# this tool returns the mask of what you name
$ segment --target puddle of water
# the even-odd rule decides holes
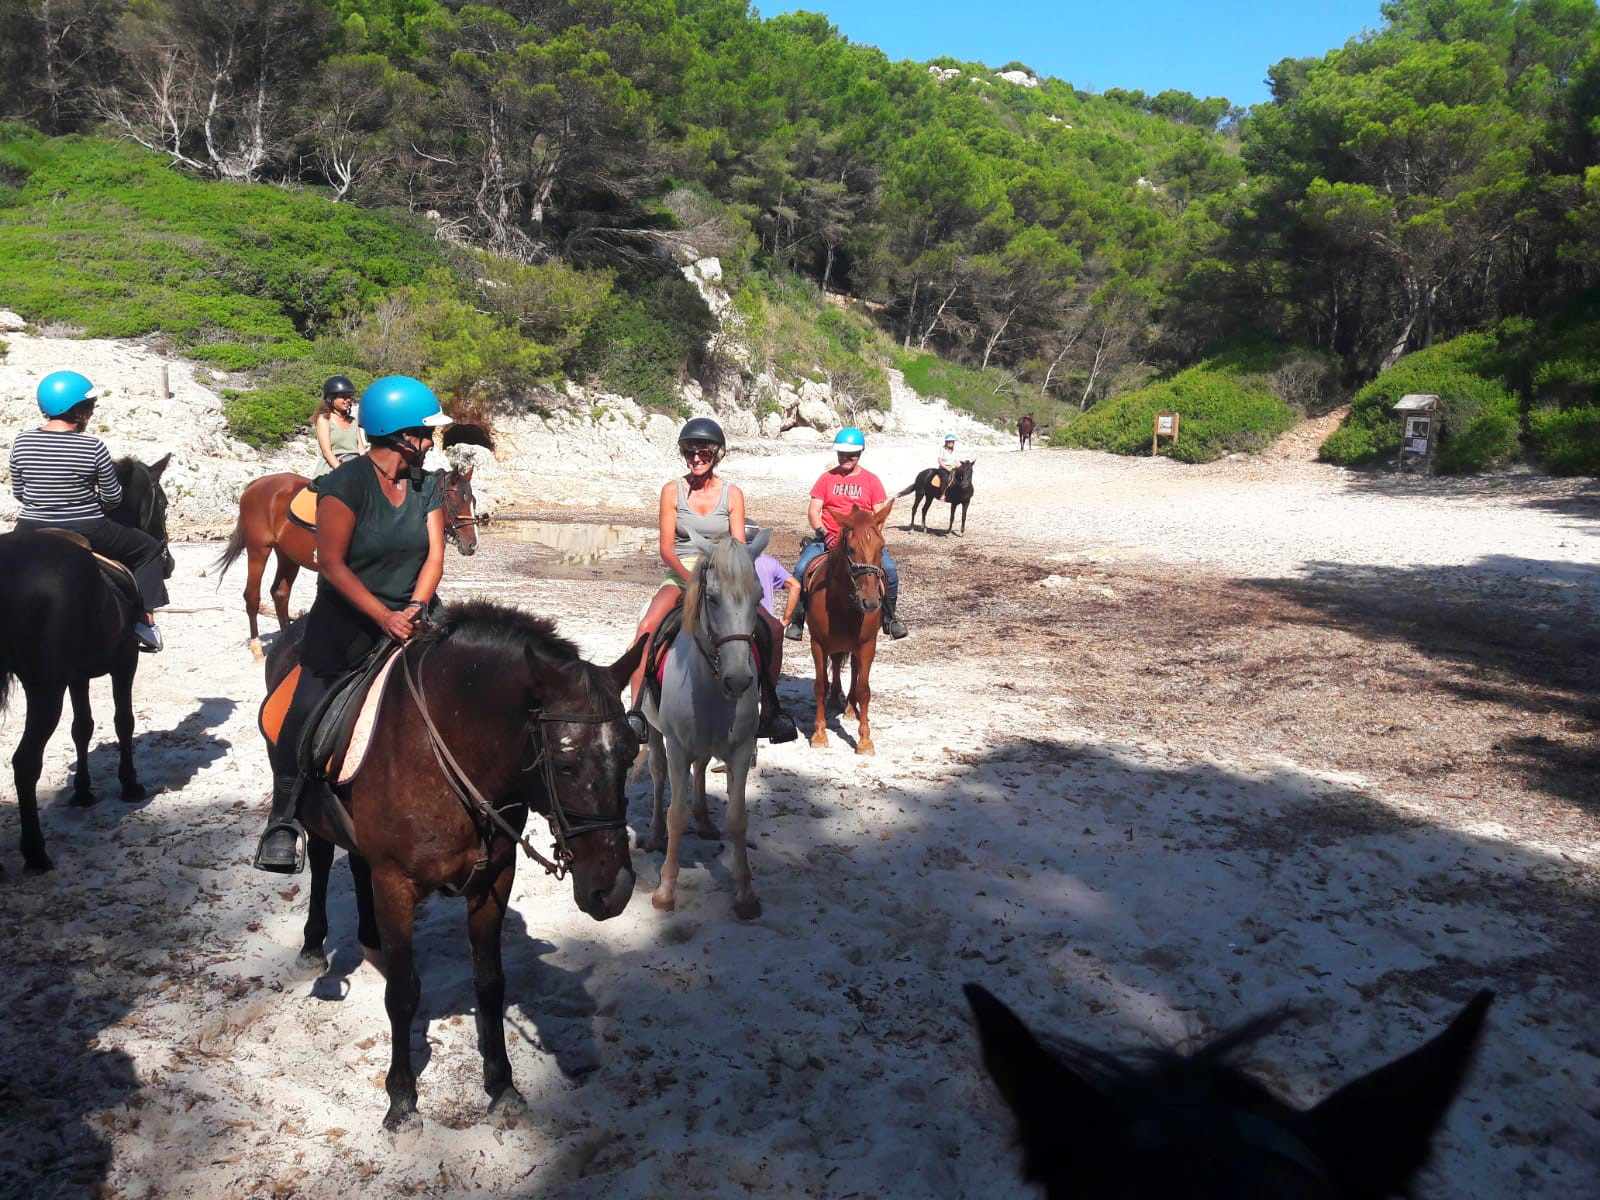
[[[530,543],[545,552],[538,555],[545,568],[576,568],[593,567],[609,561],[651,554],[656,543],[656,531],[644,528],[612,524],[573,523],[518,519],[501,519],[487,527],[485,534],[497,539]]]

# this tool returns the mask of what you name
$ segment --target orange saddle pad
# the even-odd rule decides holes
[[[328,775],[340,785],[354,780],[362,765],[381,706],[387,681],[396,663],[402,656],[396,653],[385,663],[362,699],[360,710],[342,754],[338,753],[325,765]],[[266,699],[261,708],[259,722],[261,731],[271,745],[276,745],[301,674],[301,669],[297,664]]]
[[[309,485],[298,490],[291,498],[288,509],[288,516],[290,520],[306,529],[316,530],[316,511],[318,495]]]

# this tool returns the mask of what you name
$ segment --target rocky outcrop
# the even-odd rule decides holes
[[[996,78],[1012,84],[1026,88],[1036,88],[1040,85],[1038,79],[1029,72],[1022,70],[1010,70],[995,73]]]
[[[21,316],[9,310],[0,309],[0,333],[13,332],[22,332],[26,327],[26,322]]]
[[[935,65],[929,65],[928,70],[929,74],[938,82],[961,77],[962,73],[958,68],[941,68]]]

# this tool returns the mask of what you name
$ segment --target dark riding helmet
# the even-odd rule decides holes
[[[324,398],[330,398],[341,396],[355,397],[357,389],[349,378],[342,376],[333,376],[324,381],[322,390]]]
[[[715,420],[705,417],[696,417],[688,421],[680,431],[678,442],[680,449],[690,443],[708,443],[720,451],[726,450],[726,441],[722,428]]]

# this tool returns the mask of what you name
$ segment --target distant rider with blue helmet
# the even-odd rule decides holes
[[[431,390],[417,379],[389,375],[368,385],[359,400],[359,423],[370,445],[366,453],[342,463],[317,481],[316,559],[319,569],[316,599],[306,616],[300,660],[301,674],[273,754],[274,784],[271,813],[253,865],[265,871],[295,873],[304,865],[304,833],[295,816],[302,783],[296,753],[305,722],[337,683],[360,665],[385,638],[404,643],[414,635],[416,622],[432,608],[444,567],[445,521],[438,475],[422,471],[436,427],[451,423]]]
[[[840,533],[838,515],[857,508],[866,508],[878,514],[892,503],[879,477],[859,465],[865,446],[865,436],[857,427],[844,427],[833,442],[838,465],[823,473],[811,490],[807,519],[814,535],[805,542],[793,573],[803,581],[808,566],[836,541]],[[909,631],[896,615],[899,580],[897,568],[885,545],[881,562],[887,580],[882,629],[895,639],[905,638]],[[804,622],[804,608],[802,604],[785,630],[788,640],[801,640]]]
[[[960,460],[956,450],[955,434],[945,434],[942,447],[937,457],[935,473],[930,480],[930,484],[937,492],[940,499],[945,499],[945,492],[953,480],[955,471],[960,466]]]
[[[24,430],[14,440],[9,462],[13,494],[23,507],[15,528],[20,531],[56,528],[80,534],[96,552],[125,564],[133,574],[147,611],[167,604],[164,544],[143,530],[108,518],[123,502],[124,494],[105,443],[85,431],[100,393],[88,377],[74,371],[57,371],[46,376],[37,386],[36,397],[45,421],[38,429]],[[155,652],[162,649],[162,638],[150,610],[133,626],[140,650]]]

